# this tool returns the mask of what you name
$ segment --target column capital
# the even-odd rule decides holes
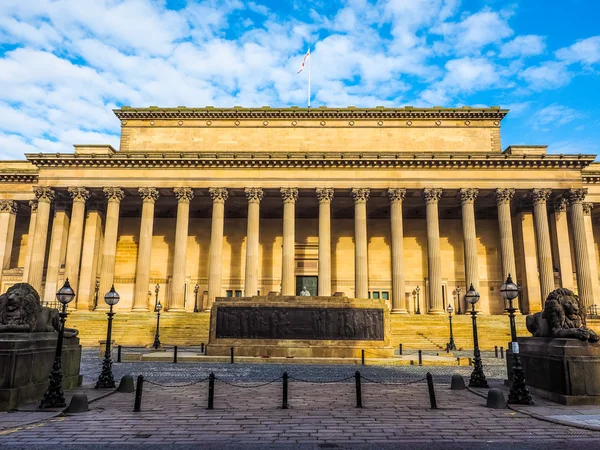
[[[209,194],[213,202],[220,202],[224,203],[228,198],[228,190],[225,188],[209,188]]]
[[[593,208],[593,203],[589,202],[583,202],[582,204],[584,215],[591,215],[591,212]]]
[[[576,189],[569,189],[568,193],[567,194],[569,202],[570,206],[571,205],[584,202],[586,196],[588,192],[587,188],[578,188]]]
[[[42,201],[48,203],[52,203],[52,202],[55,198],[56,197],[55,192],[52,188],[48,187],[39,186],[35,188],[34,189],[34,193],[38,201]]]
[[[567,211],[568,201],[565,197],[558,197],[555,201],[553,205],[554,209],[554,212],[565,212]]]
[[[259,203],[263,199],[264,193],[262,188],[245,188],[244,192],[245,192],[247,199],[249,203]]]
[[[30,200],[29,203],[30,208],[32,213],[37,212],[38,208],[38,201],[36,200]]]
[[[4,200],[0,200],[0,212],[4,212],[5,213],[7,212],[11,214],[16,215],[18,210],[18,203],[12,200],[8,200],[2,199]]]
[[[319,201],[319,203],[326,202],[331,202],[334,196],[334,189],[332,188],[316,188],[315,192],[317,197]]]
[[[125,193],[121,188],[111,187],[104,187],[103,190],[108,202],[118,202],[122,201],[125,195]]]
[[[461,200],[461,204],[473,204],[475,201],[478,195],[479,191],[479,189],[473,188],[461,188],[459,191],[460,198]]]
[[[426,203],[427,204],[434,203],[438,203],[442,195],[442,189],[440,188],[425,188],[423,191],[423,197]]]
[[[495,190],[496,201],[497,205],[503,204],[510,203],[515,193],[515,189],[511,188],[499,188]]]
[[[159,195],[159,191],[155,188],[152,188],[142,187],[137,190],[142,198],[144,203],[148,202],[153,203],[158,199]]]
[[[390,203],[401,202],[405,199],[406,193],[406,189],[402,188],[391,188],[387,191]]]
[[[189,202],[194,198],[194,193],[192,189],[187,187],[178,187],[173,189],[175,196],[178,200],[179,203],[184,202],[190,203]]]
[[[90,193],[88,189],[81,187],[69,187],[68,190],[69,193],[74,202],[81,202],[85,203],[90,197]]]
[[[370,189],[368,188],[353,188],[351,192],[355,204],[358,203],[365,202],[368,200],[370,193]]]
[[[284,204],[289,202],[294,203],[297,201],[298,197],[298,189],[296,188],[281,188],[280,190]]]
[[[533,204],[536,205],[541,204],[545,204],[549,198],[551,194],[551,189],[547,188],[534,188],[532,191]]]

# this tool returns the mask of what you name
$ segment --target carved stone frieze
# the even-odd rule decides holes
[[[194,197],[194,193],[192,189],[191,188],[183,187],[178,187],[173,189],[175,196],[178,200],[178,202],[187,202],[189,203]]]
[[[565,212],[567,211],[568,201],[565,197],[558,197],[554,202],[553,206],[554,208],[554,212]]]
[[[406,195],[406,189],[402,188],[391,188],[387,191],[390,203],[392,203],[400,201],[400,202],[404,200]]]
[[[294,203],[297,201],[298,197],[298,189],[294,188],[281,188],[280,190],[282,197],[284,203],[288,202],[292,202]]]
[[[39,201],[43,201],[49,203],[51,203],[55,198],[56,197],[55,192],[52,188],[48,187],[39,186],[35,188],[34,189],[34,193],[39,203]]]
[[[584,202],[586,196],[588,191],[587,188],[579,188],[575,189],[569,189],[567,196],[568,195],[569,204],[581,203]]]
[[[209,188],[209,194],[213,202],[225,202],[228,198],[228,190],[225,188]]]
[[[150,202],[154,203],[158,198],[159,196],[159,192],[156,188],[142,187],[138,189],[138,191],[143,200],[143,202]]]
[[[442,194],[442,189],[440,188],[425,188],[423,191],[423,197],[426,203],[426,204],[433,203],[438,203],[441,198]]]
[[[543,203],[546,203],[549,198],[551,194],[552,190],[548,188],[536,188],[532,190],[532,194],[533,204],[535,205]]]
[[[351,192],[353,199],[355,203],[364,202],[368,200],[370,193],[370,189],[368,188],[353,188]]]
[[[16,215],[18,210],[18,203],[12,200],[8,200],[2,199],[4,200],[0,200],[0,212],[2,212],[6,213],[7,212]]]
[[[510,202],[514,196],[515,192],[515,189],[509,188],[498,188],[495,193],[496,197],[496,201],[497,205],[503,204],[506,203],[510,203]]]
[[[262,188],[245,188],[244,192],[245,192],[247,199],[249,203],[255,202],[257,203],[261,201],[263,199],[264,193]]]
[[[332,188],[316,188],[315,192],[317,197],[319,201],[319,203],[324,202],[331,202],[334,196],[334,189]]]
[[[122,189],[113,187],[105,187],[103,190],[108,202],[112,202],[114,201],[118,202],[122,201],[125,196],[125,192]]]
[[[473,188],[461,188],[459,192],[460,197],[461,201],[462,204],[469,203],[474,203],[477,198],[479,191],[479,189]]]
[[[80,187],[69,187],[68,190],[69,193],[74,202],[83,202],[85,203],[90,197],[90,192],[86,188]]]

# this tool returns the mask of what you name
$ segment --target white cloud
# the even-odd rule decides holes
[[[543,36],[533,35],[516,36],[514,39],[504,44],[501,48],[500,57],[504,58],[523,57],[535,56],[543,53],[545,49],[545,39]]]
[[[531,122],[532,126],[537,129],[549,129],[567,124],[583,116],[575,110],[567,106],[554,103],[541,109],[532,115]]]
[[[533,66],[526,69],[521,72],[520,77],[528,82],[529,87],[534,90],[539,90],[557,88],[569,83],[573,75],[568,70],[566,64],[554,61],[548,61],[537,66]]]
[[[600,62],[600,36],[596,36],[579,41],[568,47],[560,49],[555,53],[558,59],[563,60],[568,63],[573,63],[578,62],[587,65],[591,65]]]

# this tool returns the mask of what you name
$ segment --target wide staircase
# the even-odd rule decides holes
[[[449,338],[449,324],[447,316],[413,315],[395,315],[391,316],[391,344],[396,348],[401,342],[406,350],[444,350]],[[163,345],[196,346],[208,342],[209,313],[165,312],[160,316],[160,340]],[[126,346],[149,346],[153,343],[156,326],[156,314],[149,312],[119,312],[114,316],[112,337],[116,344]],[[83,346],[97,346],[100,340],[106,339],[107,314],[99,312],[83,312],[77,311],[69,314],[66,327],[77,328]],[[509,319],[507,315],[496,315],[492,316],[479,316],[477,322],[480,349],[490,350],[497,346],[506,346],[510,339]],[[471,315],[458,315],[453,317],[453,334],[457,348],[473,349],[473,342]],[[530,336],[525,327],[525,316],[520,315],[516,317],[518,336]],[[598,320],[587,324],[598,330]]]

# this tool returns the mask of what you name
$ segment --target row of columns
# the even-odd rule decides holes
[[[69,220],[64,206],[56,208],[49,259],[59,261],[56,256],[66,241],[65,272],[76,290],[79,284],[82,253],[86,204],[91,195],[86,188],[77,187],[67,189],[73,201]],[[578,289],[583,305],[593,303],[594,288],[588,243],[584,213],[586,189],[572,189],[557,202],[563,209],[568,203],[572,227]],[[37,200],[30,202],[32,209],[29,233],[33,240],[27,251],[24,279],[40,291],[45,260],[51,204],[56,199],[54,190],[47,187],[38,187],[34,190]],[[429,295],[429,314],[444,314],[442,286],[438,204],[442,194],[442,188],[427,188],[422,191],[426,207]],[[133,310],[147,310],[155,203],[160,194],[156,188],[138,188],[143,201],[136,271]],[[190,203],[194,196],[192,188],[180,187],[173,190],[178,201],[176,225],[172,288],[169,310],[182,310],[186,272],[186,259]],[[407,313],[404,286],[402,206],[406,195],[406,188],[392,188],[388,190],[391,218],[392,282],[392,313]],[[542,295],[543,300],[555,288],[547,209],[547,202],[551,194],[551,189],[532,189],[534,221]],[[107,292],[114,281],[120,203],[125,195],[123,189],[109,187],[103,189],[107,200],[104,234],[101,251],[100,292]],[[209,304],[222,293],[222,246],[224,231],[224,206],[228,196],[227,188],[210,188],[209,193],[213,200],[208,291]],[[331,296],[331,204],[334,194],[334,188],[317,188],[315,192],[319,203],[318,296]],[[368,293],[367,219],[366,206],[370,192],[368,188],[354,188],[352,192],[355,210],[355,298],[366,298]],[[295,295],[295,204],[298,198],[298,188],[282,188],[283,222],[282,295]],[[260,188],[246,188],[245,192],[248,204],[245,286],[245,295],[254,296],[258,288],[259,213],[264,191]],[[478,195],[478,189],[469,188],[458,191],[461,199],[466,284],[478,287],[479,279],[474,204]],[[515,189],[496,189],[496,195],[503,276],[516,275],[516,268],[510,205]],[[3,199],[0,203],[0,260],[4,269],[8,266],[17,210],[16,202]],[[47,294],[51,299],[57,287],[59,264],[49,263],[46,279]],[[85,227],[86,241],[92,242],[94,230],[99,227],[100,217],[97,211],[88,213],[88,220],[98,224]],[[94,266],[85,275],[85,287],[90,283]]]

